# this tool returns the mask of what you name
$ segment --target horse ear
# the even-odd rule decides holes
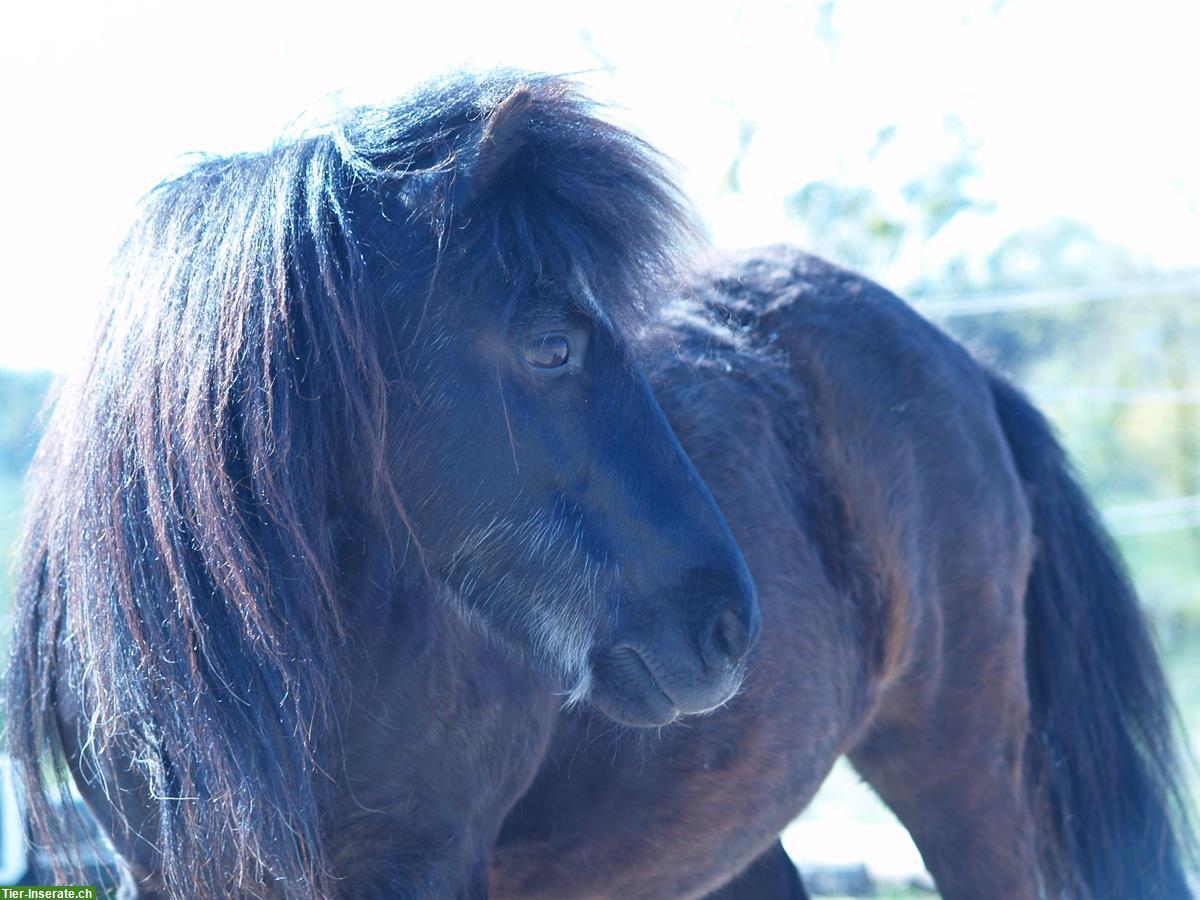
[[[476,160],[466,186],[464,199],[469,203],[477,200],[493,186],[502,170],[525,145],[527,138],[526,127],[533,104],[534,95],[530,85],[520,82],[506,98],[494,107],[485,120],[476,149]]]

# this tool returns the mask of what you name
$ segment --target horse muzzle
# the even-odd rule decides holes
[[[757,636],[758,628],[757,608],[753,607],[746,613],[731,607],[717,611],[706,624],[698,640],[685,647],[657,646],[652,648],[640,642],[625,641],[593,652],[591,702],[602,713],[620,723],[644,727],[668,724],[681,716],[708,712],[726,703],[740,689],[745,673],[745,659]]]

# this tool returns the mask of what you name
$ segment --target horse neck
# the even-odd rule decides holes
[[[371,580],[373,584],[391,584],[373,597],[361,597],[352,618],[345,657],[346,681],[350,686],[351,719],[346,724],[348,765],[359,751],[353,744],[368,745],[374,740],[405,747],[405,758],[394,755],[383,764],[390,772],[400,768],[428,779],[431,773],[472,781],[477,770],[491,769],[498,784],[478,786],[486,795],[493,787],[503,793],[510,778],[528,779],[544,751],[559,698],[523,655],[499,642],[478,619],[464,613],[420,579],[397,581]]]

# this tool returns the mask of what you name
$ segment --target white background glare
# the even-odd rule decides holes
[[[990,215],[961,217],[929,253],[976,247],[982,255],[1003,235],[1062,215],[1087,223],[1105,240],[1123,246],[1146,268],[1173,269],[1195,264],[1200,243],[1200,118],[1195,113],[1199,5],[1157,0],[1131,5],[1059,0],[906,4],[869,2],[694,4],[513,4],[243,3],[174,4],[110,0],[22,5],[8,10],[0,44],[0,82],[7,122],[0,150],[5,212],[0,222],[6,285],[0,343],[0,368],[64,368],[78,355],[103,285],[104,269],[146,189],[186,164],[188,153],[254,150],[338,104],[391,99],[434,73],[466,63],[581,73],[597,95],[618,105],[622,118],[680,162],[682,177],[717,243],[730,246],[804,238],[782,199],[813,179],[869,183],[885,197],[939,152],[947,116],[956,116],[979,145],[973,194],[995,204]],[[732,192],[727,175],[748,122],[755,128]],[[884,126],[894,126],[898,138],[884,157],[872,158],[870,148]]]

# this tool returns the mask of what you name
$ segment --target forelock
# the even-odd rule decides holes
[[[407,222],[422,227],[436,246],[442,272],[466,282],[503,283],[507,302],[518,296],[553,291],[571,295],[583,283],[614,322],[623,325],[643,317],[676,274],[681,259],[688,258],[698,232],[690,207],[672,178],[668,162],[642,139],[602,118],[603,109],[570,80],[552,76],[504,71],[485,75],[458,75],[429,84],[390,108],[361,110],[340,130],[339,145],[370,190],[402,204]]]

